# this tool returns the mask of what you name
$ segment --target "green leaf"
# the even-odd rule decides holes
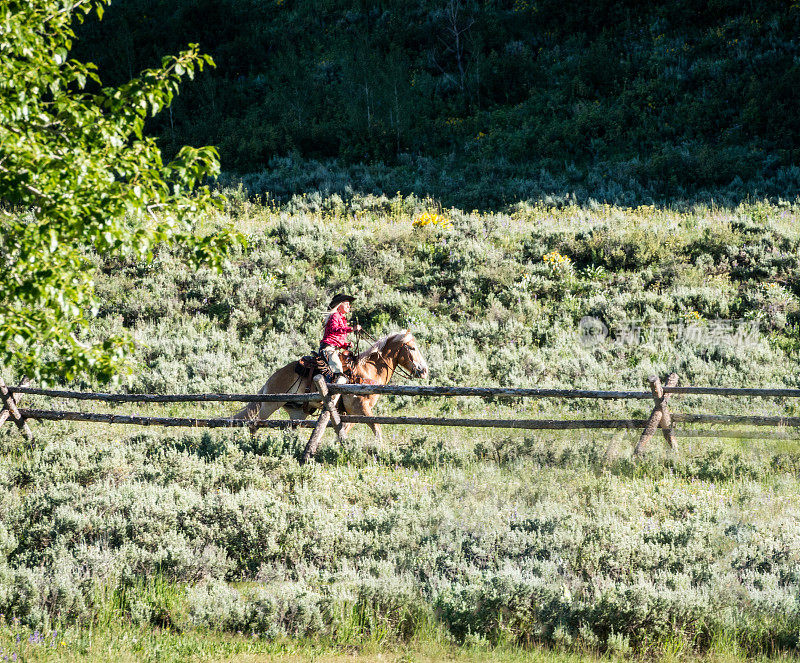
[[[24,19],[8,24],[15,16],[0,2],[0,53],[14,54],[0,80],[0,161],[13,175],[2,179],[2,199],[26,209],[23,216],[8,222],[13,239],[10,260],[4,257],[4,302],[14,302],[0,309],[0,362],[41,383],[92,375],[106,381],[125,369],[125,362],[133,347],[130,338],[114,337],[94,346],[80,340],[88,317],[99,312],[94,292],[92,250],[112,256],[139,254],[151,260],[155,243],[181,241],[177,229],[191,225],[187,215],[200,215],[215,208],[204,190],[194,191],[195,182],[218,173],[219,161],[215,152],[189,150],[173,164],[165,164],[155,141],[143,134],[145,117],[170,104],[181,76],[204,60],[195,47],[177,57],[165,57],[161,68],[149,70],[122,86],[104,88],[91,96],[82,91],[89,77],[100,87],[95,65],[68,59],[73,33],[69,23],[95,9],[101,18],[106,0],[77,5],[49,0],[27,0],[12,6],[24,7]],[[227,249],[208,240],[199,256],[207,265],[219,265]],[[154,217],[146,211],[147,203],[160,205]],[[136,219],[148,218],[145,233]]]

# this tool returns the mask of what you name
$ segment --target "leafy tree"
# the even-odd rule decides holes
[[[128,336],[111,336],[99,343],[86,340],[86,321],[98,311],[93,282],[92,252],[151,261],[154,246],[162,242],[184,245],[191,262],[219,267],[230,247],[239,240],[229,229],[199,236],[194,227],[197,220],[219,206],[221,200],[202,182],[220,171],[215,147],[182,148],[173,160],[165,164],[155,140],[142,134],[146,119],[168,106],[177,92],[180,79],[214,63],[193,44],[177,56],[163,58],[160,68],[144,70],[140,76],[119,87],[102,87],[94,65],[68,58],[74,36],[72,24],[95,10],[100,18],[107,0],[0,0],[0,266],[0,365],[10,365],[41,382],[91,375],[103,380],[116,378],[132,345]]]

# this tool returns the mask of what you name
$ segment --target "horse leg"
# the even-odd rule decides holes
[[[369,425],[373,432],[378,442],[381,443],[383,442],[382,433],[381,429],[380,424],[376,423],[371,423],[367,425]],[[372,416],[371,408],[365,412],[365,416]]]
[[[296,362],[279,369],[272,375],[258,393],[262,395],[285,393],[297,393],[305,389],[305,381],[298,377],[294,369]],[[241,410],[232,416],[233,419],[244,420],[267,419],[276,411],[287,403],[283,402],[250,402]],[[251,425],[251,434],[255,435],[257,428]]]
[[[283,405],[283,403],[267,402],[262,403],[256,402],[250,402],[243,409],[232,415],[231,419],[244,420],[265,419],[270,416]]]
[[[244,420],[252,422],[258,419],[266,419],[284,404],[280,403],[268,402],[261,403],[255,402],[251,402],[231,417],[233,419]],[[258,428],[251,423],[249,429],[252,437],[256,436]]]
[[[346,406],[347,411],[354,415],[373,417],[372,406],[375,400],[371,397],[363,398],[353,397],[352,400],[348,399]],[[368,425],[372,430],[379,443],[382,442],[382,434],[380,425],[376,423],[369,423]],[[345,424],[345,428],[343,430],[344,434],[352,424]]]
[[[288,414],[291,420],[305,420],[307,417],[306,413],[304,412],[302,408],[295,406],[285,405],[284,408]],[[293,430],[296,426],[292,426]]]
[[[343,395],[340,399],[338,404],[340,415],[346,415],[357,414],[358,412],[354,409],[355,397],[350,395]],[[346,438],[349,431],[355,425],[352,423],[343,423],[342,426],[341,433],[342,439]]]

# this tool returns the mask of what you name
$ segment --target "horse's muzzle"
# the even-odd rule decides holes
[[[423,378],[427,377],[428,373],[428,368],[425,366],[416,366],[415,364],[412,374],[413,378]]]

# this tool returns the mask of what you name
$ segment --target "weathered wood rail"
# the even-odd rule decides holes
[[[287,401],[287,394],[183,394],[167,395],[145,394],[114,394],[42,389],[22,386],[8,389],[15,394],[22,394],[39,395],[71,399],[110,402],[172,403],[177,402],[281,402]],[[319,395],[311,392],[306,394],[291,394],[291,401],[296,402],[304,402],[319,401]]]
[[[78,421],[113,424],[130,424],[144,426],[175,427],[210,428],[285,428],[289,425],[299,427],[314,427],[314,420],[266,420],[262,419],[248,420],[242,420],[223,418],[159,417],[134,415],[124,415],[31,409],[26,409],[21,412],[28,418],[39,420],[60,421]]]
[[[646,400],[652,398],[652,394],[647,391],[612,391],[590,390],[540,389],[478,387],[448,387],[418,386],[339,384],[332,384],[327,386],[332,393],[362,395],[377,394],[415,396],[470,396],[498,398],[579,398],[613,400],[618,399],[639,399]]]
[[[732,397],[800,398],[800,389],[776,388],[734,388],[677,386],[678,376],[673,373],[662,383],[658,375],[648,378],[649,391],[627,391],[474,387],[455,387],[335,384],[328,384],[318,376],[314,382],[317,391],[303,394],[114,394],[32,388],[26,379],[17,387],[7,386],[0,378],[0,425],[10,419],[30,441],[34,437],[27,420],[54,421],[77,421],[146,426],[208,428],[247,428],[253,432],[263,428],[313,428],[301,462],[308,462],[316,452],[326,429],[332,426],[341,440],[345,424],[383,424],[532,430],[633,429],[642,431],[635,448],[636,455],[643,454],[653,435],[660,429],[671,451],[677,449],[677,437],[719,437],[795,439],[788,435],[786,428],[800,428],[800,417],[675,413],[668,408],[672,395],[710,395]],[[525,399],[534,398],[617,400],[653,400],[652,411],[647,419],[510,419],[348,415],[339,411],[338,402],[341,396],[382,394],[416,397],[477,397],[487,399]],[[318,419],[286,420],[174,417],[163,417],[24,408],[19,406],[19,399],[25,395],[116,403],[238,402],[257,403],[272,402],[315,403],[322,407]],[[723,424],[778,428],[774,433],[732,430],[701,431],[675,428],[675,424]]]

